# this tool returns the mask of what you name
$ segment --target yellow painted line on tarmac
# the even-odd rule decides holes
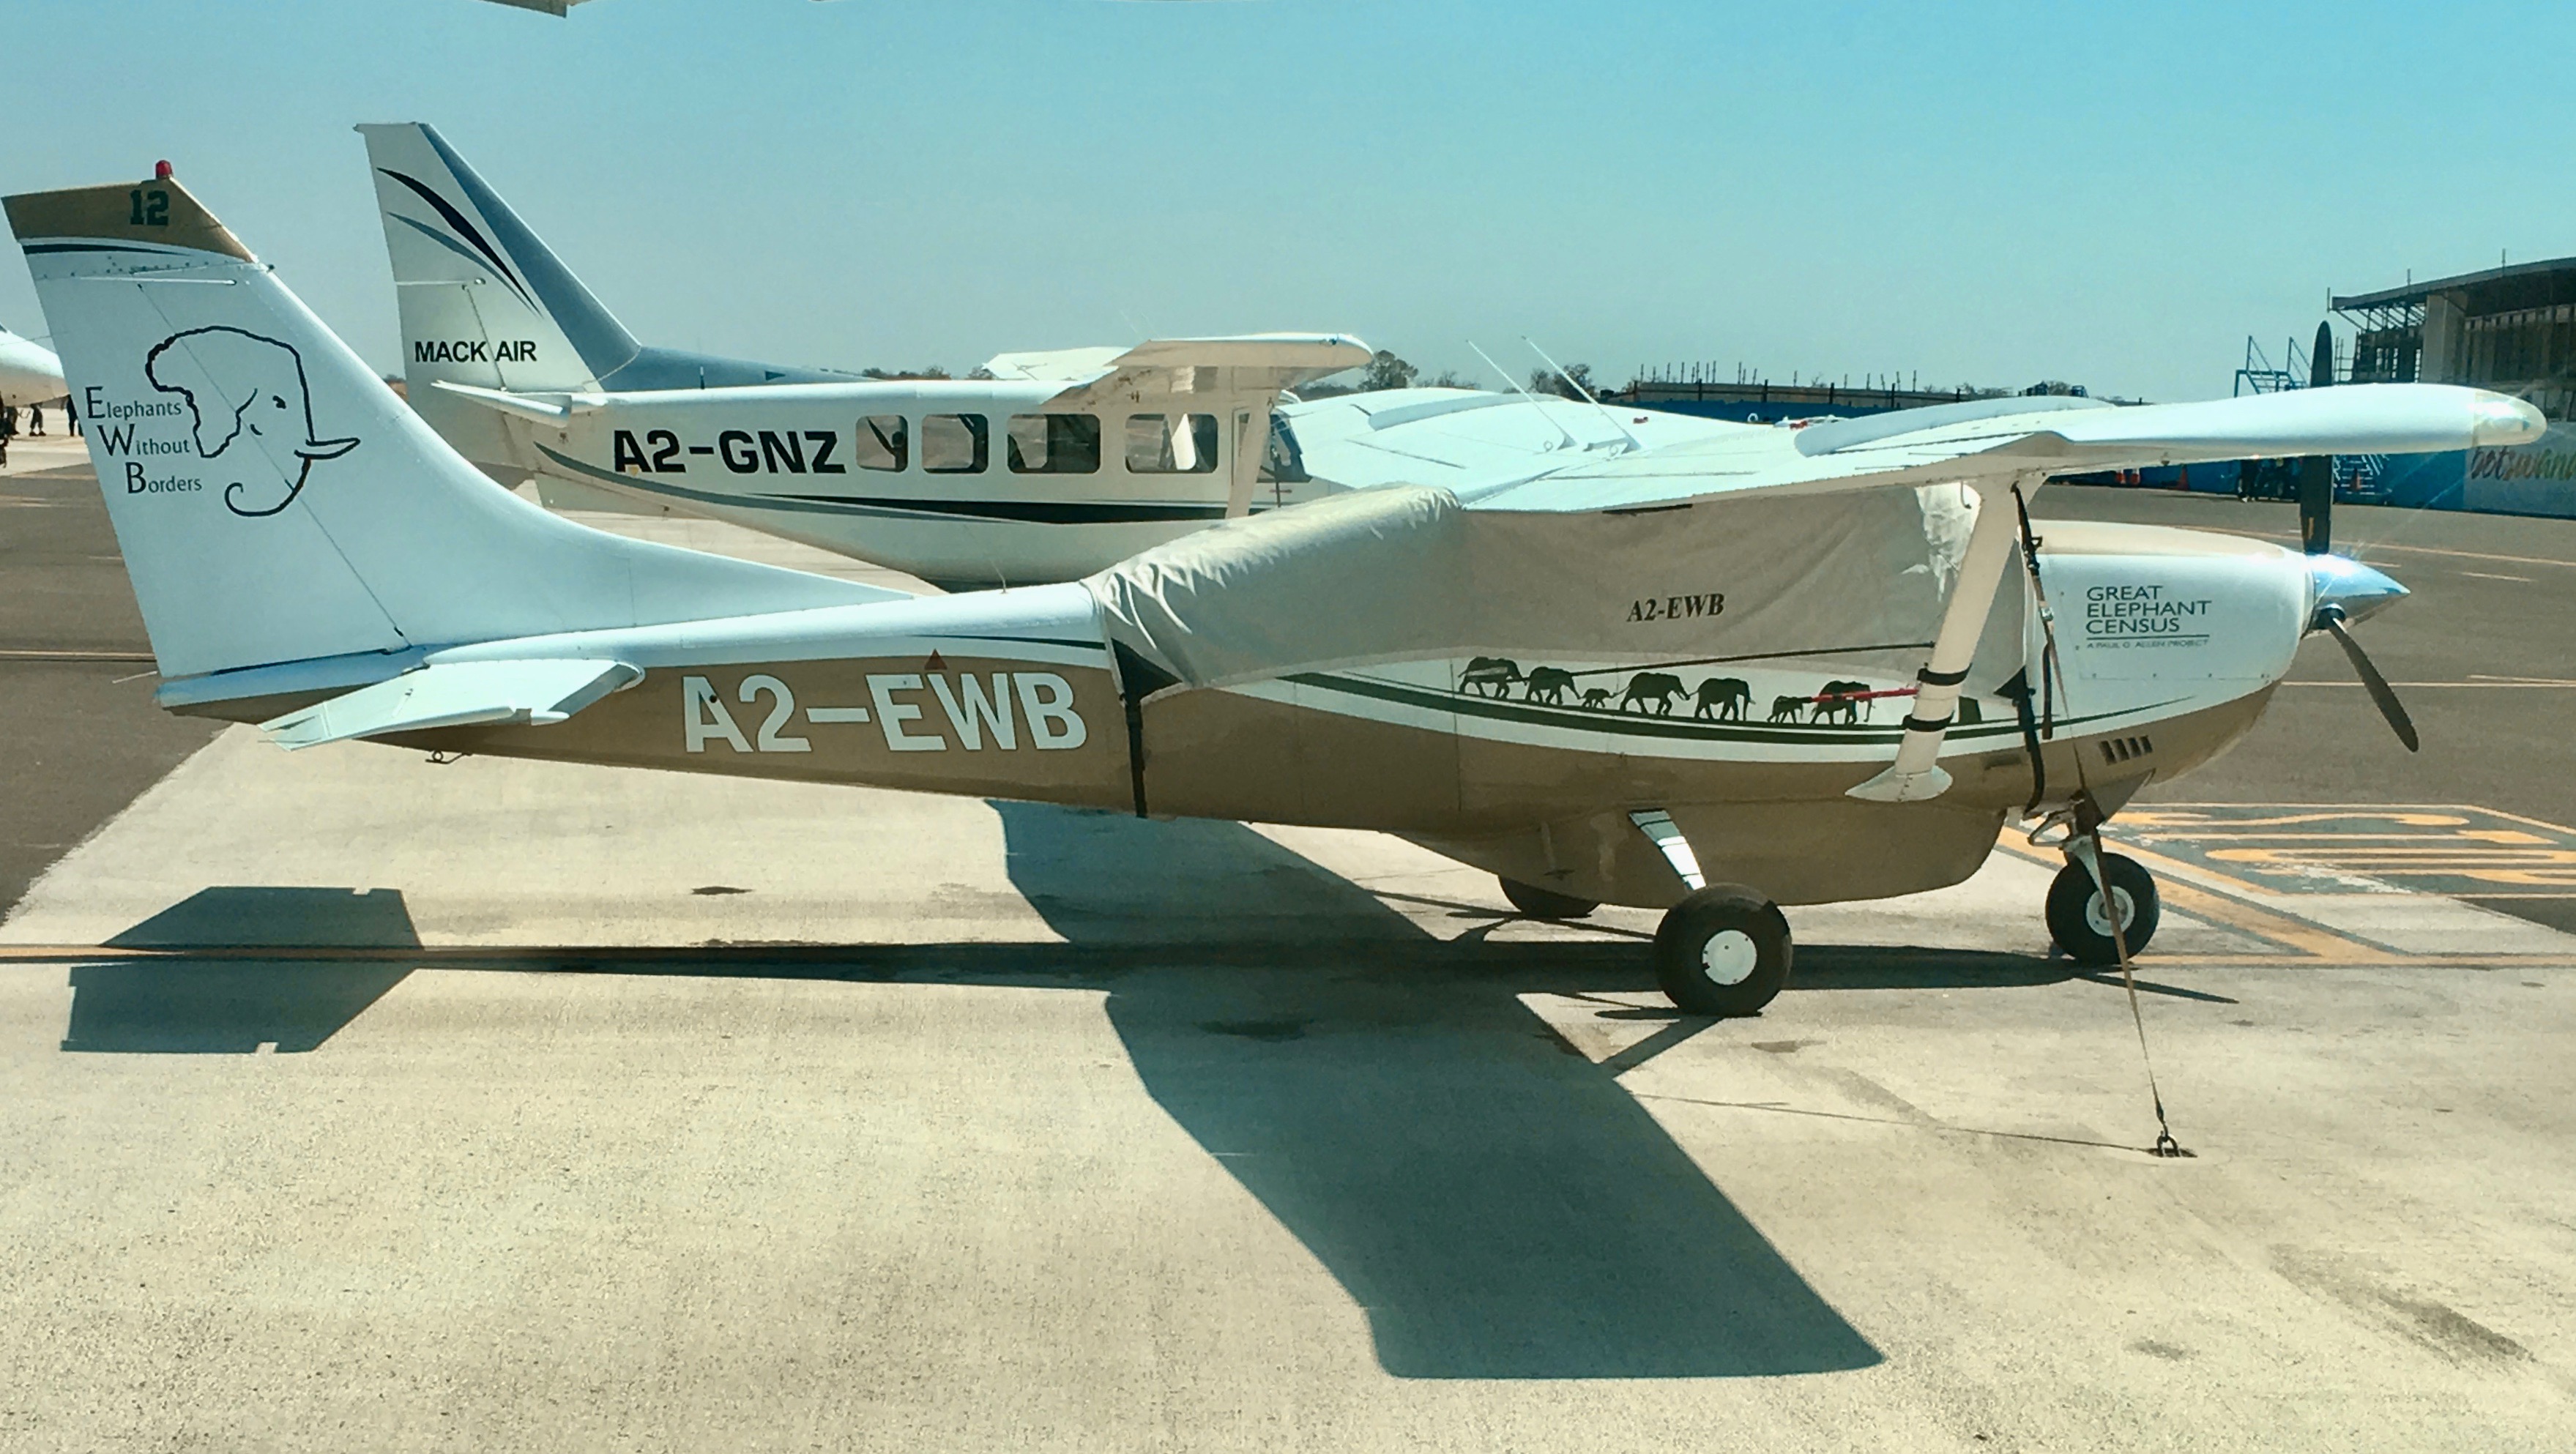
[[[2157,873],[2159,897],[2164,905],[2193,916],[2236,929],[2298,951],[2314,963],[2387,965],[2397,958],[2384,950],[2316,925],[2199,887],[2186,877],[2196,872],[2191,866],[2121,841],[2116,849]],[[1998,840],[2006,850],[2035,863],[2052,864],[2062,861],[2055,852],[2032,847],[2020,832],[2007,828]],[[2194,961],[2150,955],[2155,962],[2185,963]],[[2198,874],[2225,879],[2202,868]],[[2212,963],[2239,962],[2222,958]]]
[[[2478,811],[2494,817],[2502,818],[2539,828],[2567,837],[2576,837],[2576,830],[2543,820],[2507,811],[2479,807]]]
[[[2131,826],[2175,827],[2193,830],[2193,836],[2202,836],[2203,830],[2226,830],[2346,821],[2356,818],[2378,818],[2407,827],[2463,827],[2470,821],[2456,810],[2415,805],[2400,805],[2362,809],[2321,808],[2311,805],[2255,804],[2168,805],[2155,809],[2132,809],[2124,814],[2122,821]],[[2269,818],[2207,817],[2206,809],[2231,810],[2239,807],[2275,810],[2289,815]]]
[[[2332,809],[2270,805],[2174,805],[2127,815],[2130,826],[2187,838],[2203,871],[2230,879],[2230,866],[2265,880],[2317,869],[2391,879],[2431,877],[2513,887],[2576,889],[2576,833],[2541,821],[2471,806],[2396,805]],[[2286,831],[2339,824],[2429,831],[2323,832]],[[2482,817],[2523,827],[2469,826]]]
[[[2496,849],[2465,849],[2449,852],[2411,850],[2396,848],[2359,848],[2321,853],[2306,849],[2245,847],[2209,849],[2207,857],[2214,862],[2249,866],[2259,873],[2273,867],[2292,874],[2316,867],[2379,878],[2440,876],[2523,886],[2562,886],[2576,890],[2576,850],[2519,851]]]

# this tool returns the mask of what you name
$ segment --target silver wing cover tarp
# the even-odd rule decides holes
[[[1974,497],[1955,485],[1810,496],[1757,496],[1628,513],[1468,509],[1449,490],[1403,485],[1363,490],[1223,525],[1145,552],[1088,579],[1112,637],[1192,687],[1226,686],[1296,672],[1491,652],[1601,659],[1731,658],[1829,653],[1910,672],[1934,632],[1977,508]]]

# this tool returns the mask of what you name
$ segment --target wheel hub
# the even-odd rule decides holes
[[[2102,892],[2097,889],[2086,898],[2085,918],[2088,928],[2108,939],[2113,931],[2109,916],[2105,913]],[[2126,888],[2113,887],[2111,893],[2119,915],[2119,927],[2124,932],[2133,927],[2136,920],[2136,906],[2134,898]]]
[[[1758,963],[1759,951],[1754,939],[1742,930],[1728,928],[1711,935],[1701,948],[1701,964],[1703,975],[1713,984],[1729,987],[1743,983],[1752,975]]]

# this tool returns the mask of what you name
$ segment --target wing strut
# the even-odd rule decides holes
[[[2001,491],[1992,498],[1980,495],[1980,507],[1954,589],[1926,665],[1917,672],[1918,689],[1894,763],[1878,775],[1847,791],[1854,798],[1885,802],[1921,801],[1941,795],[1953,780],[1936,762],[1999,584],[2015,543],[2014,513],[2001,505]]]

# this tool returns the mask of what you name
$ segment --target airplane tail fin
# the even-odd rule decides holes
[[[431,125],[362,124],[396,287],[409,401],[452,444],[474,462],[509,482],[540,473],[539,461],[507,419],[472,399],[438,388],[443,382],[519,394],[723,387],[846,379],[853,376],[641,345]]]
[[[643,351],[625,328],[430,125],[404,123],[362,126],[396,289],[409,401],[462,453],[507,481],[532,472],[505,419],[436,387],[443,382],[525,393],[595,390]]]
[[[4,201],[74,392],[97,473],[163,676],[182,677],[284,663],[421,651],[468,642],[850,603],[889,595],[837,581],[605,535],[557,518],[486,479],[442,441],[181,185],[163,180],[14,196]]]
[[[398,296],[407,381],[416,389],[438,380],[522,393],[595,389],[643,352],[638,342],[466,162],[426,123],[359,125],[367,147]]]

